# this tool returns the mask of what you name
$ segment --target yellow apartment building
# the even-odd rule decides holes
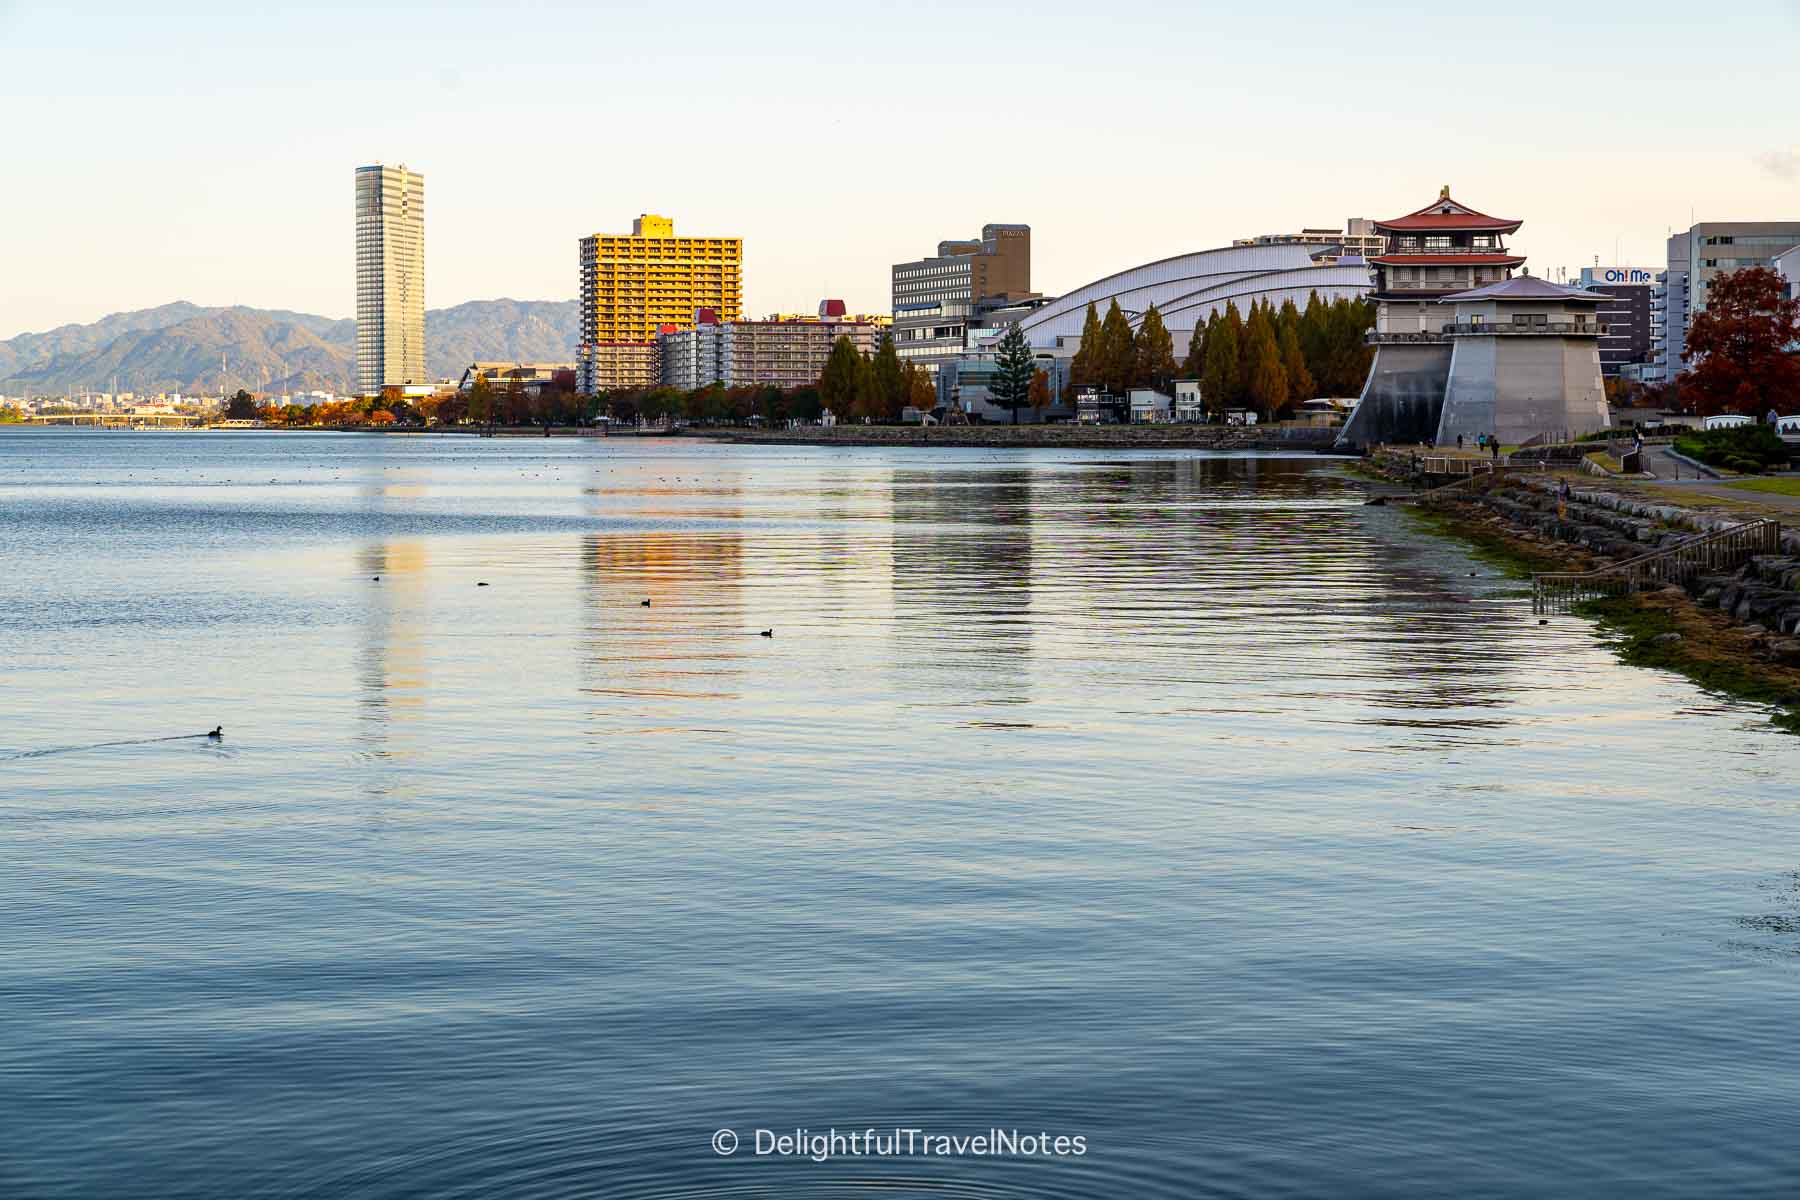
[[[610,388],[655,386],[658,371],[657,334],[692,327],[696,309],[712,309],[721,321],[737,321],[742,315],[742,238],[676,236],[672,218],[645,213],[634,221],[631,234],[597,234],[580,239],[581,310],[580,389],[589,393]]]

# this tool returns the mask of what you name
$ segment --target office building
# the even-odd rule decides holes
[[[842,300],[825,300],[819,307],[819,315],[761,320],[720,321],[712,311],[698,312],[689,328],[665,333],[658,337],[661,385],[686,391],[710,385],[800,387],[817,383],[838,337],[848,337],[858,353],[873,355],[885,330],[874,322],[847,318]]]
[[[1021,224],[989,224],[982,227],[980,239],[968,241],[941,241],[935,256],[893,265],[891,275],[893,330],[898,355],[935,373],[938,365],[964,352],[970,330],[981,326],[985,313],[1035,297],[1030,288],[1030,226]]]
[[[1654,272],[1643,268],[1619,267],[1583,267],[1579,273],[1579,284],[1582,289],[1606,296],[1596,315],[1602,330],[1598,340],[1598,353],[1603,379],[1643,376],[1627,369],[1649,364],[1652,346],[1652,308],[1657,285]]]
[[[377,395],[384,387],[426,383],[423,176],[406,168],[376,164],[355,169],[356,288],[357,302],[356,382],[359,395]]]
[[[1702,222],[1668,240],[1668,273],[1664,341],[1659,363],[1670,380],[1689,368],[1682,358],[1694,317],[1707,307],[1707,295],[1720,275],[1751,267],[1772,267],[1777,256],[1800,244],[1800,221],[1766,221],[1758,222]]]
[[[698,310],[710,310],[722,321],[735,321],[742,315],[742,240],[738,238],[676,236],[671,218],[645,213],[635,220],[630,235],[596,234],[579,240],[581,319],[578,358],[580,369],[579,387],[583,392],[655,385],[659,372],[658,335],[690,327]]]
[[[1338,255],[1326,257],[1372,258],[1383,253],[1387,248],[1387,237],[1376,230],[1374,221],[1364,218],[1349,218],[1343,230],[1323,228],[1307,228],[1292,234],[1267,234],[1251,238],[1234,240],[1233,246],[1247,246],[1292,244],[1319,247],[1338,247]]]

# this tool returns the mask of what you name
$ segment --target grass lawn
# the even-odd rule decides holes
[[[1583,456],[1589,461],[1594,462],[1608,471],[1616,474],[1622,472],[1623,468],[1621,461],[1609,453],[1602,451],[1598,451]]]
[[[1735,490],[1769,493],[1787,496],[1800,496],[1800,477],[1783,478],[1777,477],[1759,477],[1731,483],[1727,485]]]

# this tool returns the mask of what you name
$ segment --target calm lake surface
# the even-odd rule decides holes
[[[1675,677],[1620,666],[1582,618],[1535,619],[1520,585],[1412,526],[1329,460],[1069,452],[826,450],[638,441],[0,431],[0,1197],[819,1197],[1786,1196],[1800,1190],[1800,741]],[[753,1132],[899,1127],[964,1137],[993,1129],[1085,1137],[1080,1157],[758,1157]],[[742,1140],[729,1159],[710,1143],[726,1127]]]

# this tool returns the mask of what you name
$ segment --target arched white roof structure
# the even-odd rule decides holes
[[[1176,256],[1115,273],[1077,289],[1026,316],[1018,325],[1034,347],[1053,347],[1058,337],[1079,336],[1090,301],[1103,314],[1115,299],[1136,327],[1144,311],[1154,303],[1168,328],[1190,330],[1233,302],[1243,314],[1259,299],[1279,306],[1285,299],[1303,307],[1313,291],[1326,303],[1339,297],[1360,298],[1371,292],[1370,269],[1358,258],[1329,265],[1313,260],[1320,247],[1294,243],[1227,247]]]

